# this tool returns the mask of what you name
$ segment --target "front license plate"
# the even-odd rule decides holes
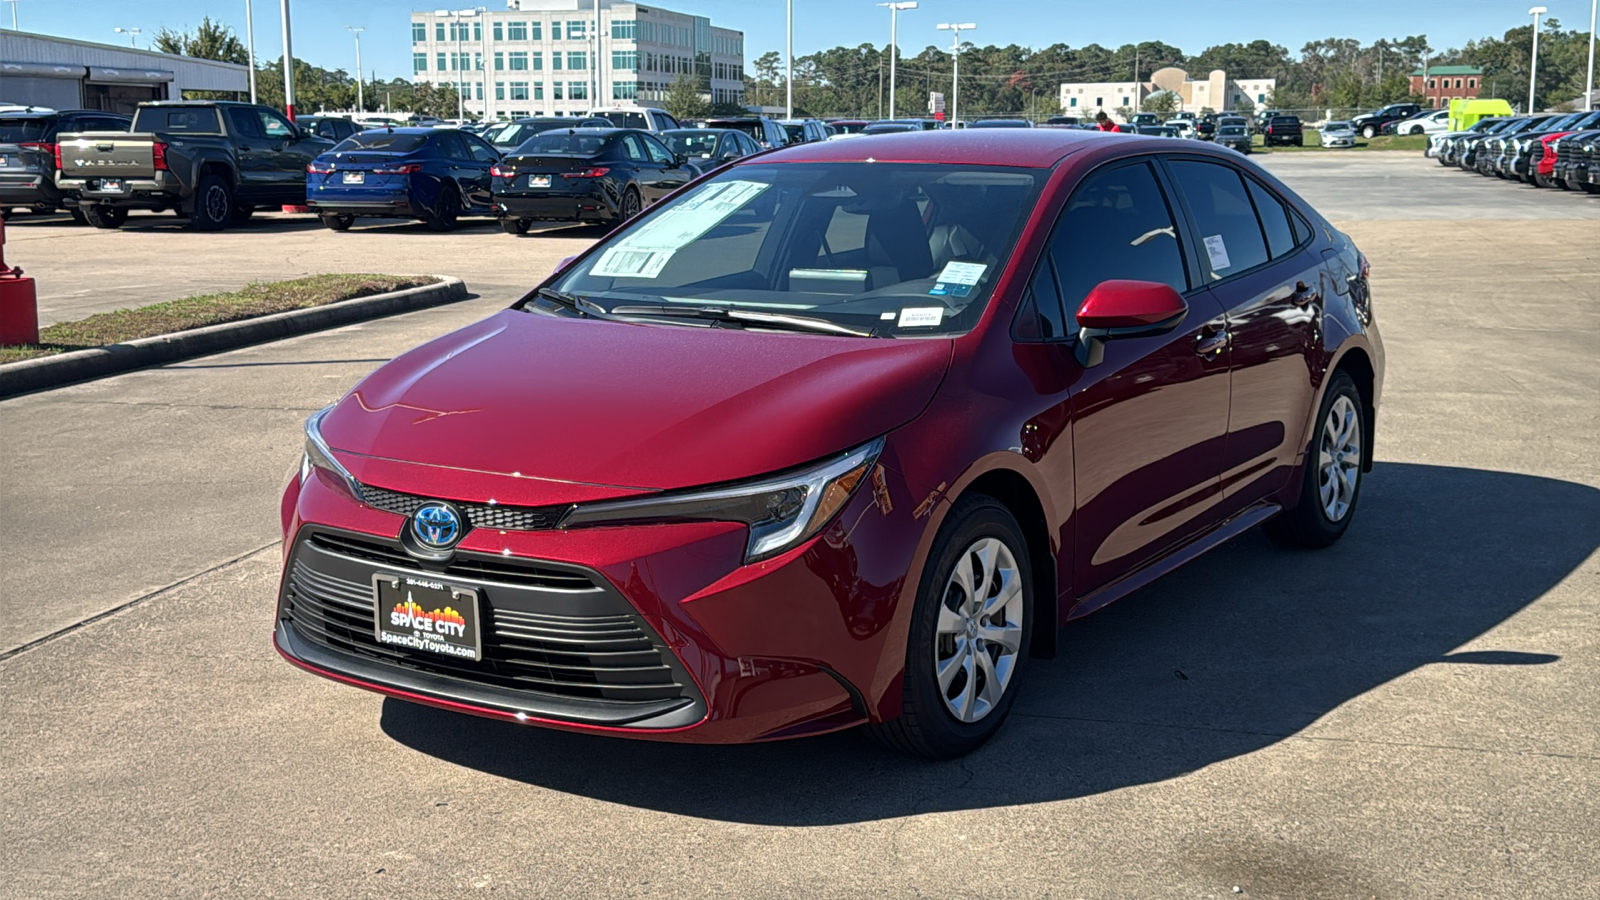
[[[100,182],[100,190],[105,191],[119,191],[123,190],[123,182],[119,179],[102,179]]]
[[[342,179],[344,184],[364,184],[364,172],[345,172]]]
[[[528,182],[530,188],[548,188],[551,184],[551,177],[548,175],[529,175]]]
[[[426,652],[459,659],[478,660],[482,658],[478,596],[476,591],[417,576],[376,574],[373,578],[376,607],[376,637],[379,643]]]

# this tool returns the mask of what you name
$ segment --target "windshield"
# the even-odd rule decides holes
[[[1049,173],[1044,170],[928,164],[851,162],[743,165],[677,195],[621,231],[552,284],[556,289],[592,301],[610,312],[628,306],[709,307],[809,317],[880,336],[905,337],[963,332],[975,324]]]
[[[834,122],[830,125],[840,134],[855,134],[859,133],[866,127],[866,123],[860,122]]]
[[[0,142],[10,143],[39,142],[44,140],[51,127],[51,120],[40,118],[27,119],[7,118],[0,120]]]
[[[361,150],[407,153],[417,149],[431,136],[427,134],[405,133],[393,133],[381,130],[358,133],[346,139],[333,148],[334,152]]]
[[[222,134],[217,109],[200,107],[140,107],[136,112],[131,131],[142,132],[171,133]]]
[[[1217,132],[1223,136],[1237,136],[1242,135],[1246,132],[1243,126],[1222,126]]]
[[[594,156],[601,150],[602,146],[611,135],[607,132],[598,132],[579,133],[568,130],[553,130],[536,135],[523,143],[508,155],[518,155],[523,156],[553,154],[583,156]]]

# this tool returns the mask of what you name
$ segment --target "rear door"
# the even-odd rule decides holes
[[[1284,487],[1300,459],[1306,426],[1321,375],[1314,355],[1324,302],[1323,259],[1313,250],[1312,228],[1260,180],[1221,160],[1174,158],[1167,164],[1193,229],[1203,280],[1225,311],[1230,350],[1231,397],[1221,479],[1226,516],[1243,509]]]
[[[490,170],[500,159],[500,153],[485,141],[470,133],[461,133],[460,137],[468,152],[468,161],[462,164],[465,171],[458,178],[469,206],[485,211],[492,203]]]

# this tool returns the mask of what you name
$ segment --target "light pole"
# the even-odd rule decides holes
[[[1592,111],[1594,107],[1593,99],[1594,93],[1593,83],[1595,66],[1596,28],[1596,14],[1597,4],[1600,0],[1591,0],[1591,34],[1589,43],[1588,62],[1586,77],[1586,111]]]
[[[137,35],[141,33],[141,29],[137,28],[128,29],[119,27],[114,28],[114,33],[127,34],[130,36],[130,46],[137,47]]]
[[[294,76],[291,33],[290,0],[281,0],[281,12],[284,50],[283,63],[283,68],[285,91],[285,109],[287,117],[291,122],[295,122],[294,107]]]
[[[9,0],[12,7],[12,18],[13,22],[12,26],[12,30],[18,30],[17,7],[20,0]]]
[[[977,27],[975,23],[942,23],[937,25],[937,29],[952,31],[954,40],[952,45],[953,65],[950,128],[957,128],[958,116],[959,84],[959,55],[961,47],[961,40],[960,35],[963,30],[972,30]]]
[[[1542,6],[1536,6],[1529,9],[1529,14],[1533,16],[1533,30],[1532,57],[1530,71],[1529,99],[1527,113],[1532,114],[1534,110],[1537,69],[1539,16],[1547,12],[1547,8]]]
[[[360,34],[366,29],[363,27],[347,26],[346,28],[354,34],[356,51],[356,75],[358,94],[357,111],[364,112],[364,100],[360,43]]]
[[[257,103],[257,78],[253,33],[253,0],[246,0],[247,29],[247,47],[249,67],[250,102],[253,104]]]
[[[906,2],[886,2],[878,3],[878,7],[888,7],[891,11],[890,75],[889,84],[889,118],[893,119],[896,115],[896,63],[898,54],[897,35],[897,16],[899,11],[915,9],[919,6],[915,0],[906,0]]]
[[[793,0],[787,0],[786,7],[786,119],[793,119]]]

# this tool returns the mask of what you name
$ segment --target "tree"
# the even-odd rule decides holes
[[[153,40],[153,46],[160,52],[226,62],[248,66],[249,56],[247,49],[239,40],[231,28],[206,16],[198,27],[191,31],[176,32],[164,27],[157,32]]]
[[[1153,93],[1146,98],[1141,105],[1143,111],[1161,114],[1170,114],[1176,110],[1178,104],[1179,96],[1170,91],[1162,90]]]
[[[680,76],[672,82],[664,102],[666,110],[676,118],[682,120],[705,118],[709,114],[710,104],[702,93],[698,80],[688,76]]]

